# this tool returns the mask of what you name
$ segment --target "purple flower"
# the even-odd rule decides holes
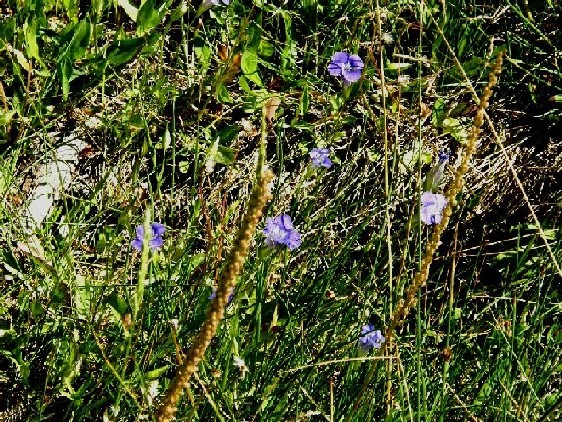
[[[447,203],[447,199],[441,194],[434,194],[430,192],[424,192],[421,197],[421,220],[426,224],[439,224],[442,219],[442,212]]]
[[[270,246],[285,245],[291,250],[299,247],[301,243],[301,239],[300,235],[293,225],[290,216],[286,214],[281,215],[273,218],[271,217],[267,218],[266,228],[262,231],[266,237],[266,244]]]
[[[385,343],[385,338],[382,334],[380,330],[375,330],[373,325],[369,324],[363,326],[361,332],[362,335],[359,338],[359,344],[361,348],[365,350],[369,350],[373,348],[379,349],[384,341]]]
[[[440,150],[438,154],[438,159],[440,164],[445,163],[449,160],[450,155],[448,151],[444,150]]]
[[[331,57],[331,61],[328,67],[329,73],[333,76],[343,76],[344,80],[344,83],[349,84],[357,81],[360,79],[364,65],[362,59],[357,55],[351,55],[346,52],[337,52]]]
[[[314,148],[309,152],[312,162],[313,167],[322,167],[331,168],[332,163],[329,157],[330,150],[327,148]]]
[[[149,245],[152,250],[158,249],[163,246],[164,241],[162,237],[165,232],[165,226],[159,223],[151,223],[152,233],[152,237],[149,241]],[[141,252],[143,246],[144,236],[144,227],[140,225],[136,227],[136,238],[132,242],[132,247]]]

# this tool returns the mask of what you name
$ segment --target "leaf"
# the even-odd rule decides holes
[[[387,67],[387,70],[394,71],[400,70],[401,69],[406,69],[408,68],[413,64],[409,63],[398,63],[394,62],[392,63],[388,63],[386,67]]]
[[[281,99],[277,96],[275,96],[271,98],[264,104],[264,112],[266,119],[270,120],[270,121],[274,119],[276,111],[280,105],[281,103]]]
[[[40,60],[39,48],[37,42],[37,36],[38,38],[37,29],[37,20],[30,19],[24,23],[23,29],[25,38],[26,50],[28,57],[31,57]]]
[[[444,130],[452,135],[456,140],[462,144],[466,143],[468,136],[468,132],[466,128],[462,124],[459,119],[448,117],[443,120],[442,126]]]
[[[221,164],[225,165],[229,165],[233,164],[234,160],[235,150],[231,148],[220,145],[219,144],[217,151],[215,155],[215,162]]]
[[[252,49],[253,50],[247,50],[243,52],[241,62],[241,68],[244,74],[248,76],[257,72],[258,70],[258,57],[256,51]]]
[[[431,118],[432,124],[436,127],[441,127],[443,121],[446,116],[446,107],[445,102],[442,98],[438,98],[434,104]]]
[[[274,54],[275,50],[272,44],[271,44],[264,40],[260,40],[259,47],[259,54],[264,57],[270,57]]]
[[[73,70],[72,65],[68,59],[63,59],[60,63],[59,61],[58,69],[61,76],[62,89],[63,93],[63,98],[65,101],[68,97],[70,90],[70,79]]]
[[[158,11],[155,7],[155,0],[145,0],[142,4],[138,11],[136,22],[137,22],[137,34],[142,35],[148,32],[160,23],[160,15]]]
[[[15,55],[17,61],[22,68],[28,72],[31,72],[32,68],[32,67],[28,60],[27,60],[22,52],[8,45],[8,49],[11,53]]]
[[[178,166],[180,173],[186,174],[189,171],[190,165],[189,161],[183,161],[179,162]]]
[[[67,57],[74,61],[81,59],[85,56],[89,43],[90,36],[91,30],[91,25],[89,19],[84,19],[77,24],[74,29],[74,33],[66,51],[61,55]]]
[[[303,87],[299,104],[299,115],[306,115],[308,112],[309,105],[309,101],[308,84],[305,83]]]
[[[186,1],[184,0],[180,3],[180,5],[175,8],[171,13],[170,18],[170,22],[173,22],[178,20],[182,18],[188,10],[188,6]]]
[[[249,86],[248,79],[244,76],[240,76],[238,80],[240,88],[247,93],[251,93],[252,91],[251,87]]]
[[[128,0],[117,0],[117,4],[123,8],[125,12],[129,17],[132,20],[136,22],[137,20],[138,11],[137,8],[132,5],[131,4]]]
[[[77,275],[75,280],[74,299],[74,305],[76,313],[82,318],[87,318],[90,313],[90,308],[92,300],[92,294],[91,287],[89,283],[83,275]]]
[[[222,83],[218,83],[216,90],[217,99],[219,102],[224,104],[233,102],[232,99],[229,94],[227,87]]]
[[[78,21],[79,4],[78,0],[63,0],[62,2],[67,12],[68,17],[73,21]]]
[[[170,367],[170,365],[165,365],[165,366],[149,371],[145,374],[145,379],[149,380],[153,380],[158,379],[167,372],[167,371]]]
[[[0,126],[4,126],[9,125],[13,118],[16,112],[16,110],[9,110],[4,112],[0,112]]]
[[[109,46],[106,52],[107,60],[107,64],[108,64],[114,67],[127,63],[139,52],[140,48],[144,44],[145,40],[142,36],[136,38],[124,39],[115,41]]]
[[[240,127],[237,125],[231,125],[224,128],[219,131],[218,136],[223,144],[226,144],[233,140],[240,132]]]
[[[126,301],[120,296],[115,292],[114,292],[104,299],[103,303],[109,306],[122,317],[123,316],[130,311],[129,307]]]

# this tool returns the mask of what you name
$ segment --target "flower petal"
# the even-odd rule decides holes
[[[436,205],[440,210],[441,211],[444,209],[447,204],[447,199],[444,195],[440,194],[436,194]]]
[[[321,164],[323,167],[330,168],[332,166],[332,162],[331,161],[328,157],[324,157]]]
[[[426,207],[431,205],[435,203],[435,194],[434,194],[430,192],[423,192],[421,198],[421,203],[422,207]]]
[[[143,242],[143,240],[141,239],[136,239],[131,242],[132,247],[137,250],[140,251],[142,250]]]
[[[331,63],[340,64],[347,64],[349,60],[350,56],[349,53],[345,52],[337,52],[332,55],[331,59]]]
[[[149,244],[152,250],[157,249],[163,246],[164,242],[164,241],[161,236],[157,236],[150,240]]]
[[[294,229],[294,227],[290,216],[286,214],[284,214],[280,216],[282,227],[282,228],[286,230],[290,230]]]
[[[142,240],[144,237],[144,227],[141,225],[137,226],[136,227],[136,238]]]
[[[348,61],[351,67],[357,69],[362,69],[364,68],[364,64],[361,58],[357,55],[350,55]]]
[[[165,227],[163,224],[155,222],[151,224],[152,229],[154,237],[155,236],[162,236],[165,232]]]
[[[290,250],[293,250],[297,248],[301,245],[301,237],[299,233],[295,230],[291,230],[288,235],[288,237],[286,241],[286,245],[288,246]]]
[[[342,74],[342,67],[340,64],[334,63],[330,63],[328,66],[328,70],[331,76],[341,76]]]
[[[361,76],[362,72],[361,69],[352,69],[348,70],[344,68],[342,72],[344,79],[348,82],[355,82],[359,80]]]

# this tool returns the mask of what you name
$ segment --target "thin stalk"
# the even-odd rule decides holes
[[[248,206],[227,261],[227,265],[218,283],[215,297],[211,303],[211,307],[197,337],[195,339],[185,359],[179,367],[176,375],[162,401],[157,418],[158,422],[167,422],[173,420],[177,411],[177,404],[184,390],[188,387],[191,376],[197,371],[199,363],[203,358],[206,350],[215,334],[224,315],[224,311],[249,252],[250,243],[256,231],[258,222],[266,204],[271,198],[269,185],[273,178],[271,171],[267,171],[258,180],[257,184],[252,193]]]

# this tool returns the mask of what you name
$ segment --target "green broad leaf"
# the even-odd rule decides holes
[[[263,87],[263,83],[258,73],[254,73],[252,74],[246,75],[246,78],[250,81],[251,81],[260,88]]]
[[[44,314],[44,310],[41,304],[37,301],[32,301],[30,305],[30,309],[31,313],[34,317],[39,317]]]
[[[219,83],[217,86],[216,90],[217,100],[221,103],[226,104],[231,103],[233,102],[232,98],[231,98],[227,88],[223,83]]]
[[[79,1],[77,0],[62,0],[63,5],[67,12],[68,17],[73,21],[76,22],[78,19],[79,5]]]
[[[122,316],[130,312],[129,306],[125,300],[115,292],[114,292],[104,299],[103,303],[109,306],[118,314]]]
[[[211,63],[212,56],[212,52],[209,46],[205,44],[203,39],[197,37],[195,40],[195,45],[194,49],[195,55],[198,60],[198,64],[201,70],[203,75],[205,74]]]
[[[39,48],[37,42],[37,36],[38,38],[37,29],[37,20],[30,19],[24,23],[23,29],[25,38],[26,50],[28,57],[34,58],[40,61],[40,57]]]
[[[221,164],[225,165],[229,165],[233,164],[234,161],[235,151],[234,149],[219,145],[216,152],[215,157],[215,162]]]
[[[462,144],[466,143],[469,135],[467,130],[465,126],[461,123],[459,119],[448,117],[443,120],[442,126],[445,131],[453,136],[453,138]]]
[[[142,36],[136,38],[124,39],[115,41],[109,46],[106,52],[107,64],[113,67],[127,63],[132,60],[144,44],[145,40]]]
[[[9,110],[5,112],[0,112],[0,126],[4,126],[8,125],[12,121],[13,117],[16,113],[16,111],[14,110]]]
[[[164,133],[162,136],[161,140],[155,146],[155,148],[159,149],[163,149],[165,150],[172,146],[172,140],[171,135],[167,127],[166,128]]]
[[[258,70],[258,56],[255,50],[247,50],[243,52],[241,60],[241,68],[243,72],[246,76],[256,73]]]
[[[408,150],[402,155],[401,160],[401,165],[403,165],[406,171],[411,172],[413,171],[419,160],[421,158],[421,164],[427,164],[431,163],[431,154],[424,152],[421,153],[421,157],[417,146],[415,144],[414,147]]]
[[[219,131],[218,136],[220,139],[222,143],[226,144],[232,141],[240,132],[240,127],[237,125],[231,125],[226,127]]]
[[[159,24],[161,19],[161,15],[155,6],[155,0],[147,0],[143,2],[138,11],[136,22],[137,22],[137,35],[144,35]]]
[[[199,253],[192,256],[189,261],[189,266],[191,270],[191,272],[197,268],[202,264],[203,264],[206,258],[206,257],[205,253]],[[198,208],[197,217],[199,212],[200,208],[201,207]]]
[[[100,16],[102,13],[104,6],[104,0],[92,0],[91,3],[90,10],[91,16]]]
[[[26,59],[24,54],[20,51],[12,47],[11,52],[15,57],[17,62],[20,66],[23,69],[27,72],[30,72],[32,69],[32,67],[28,60]]]
[[[250,86],[248,82],[248,79],[244,76],[240,76],[238,79],[239,85],[241,89],[247,93],[251,93],[253,91]]]
[[[85,277],[81,275],[77,275],[76,277],[74,289],[74,307],[77,314],[79,316],[82,318],[87,318],[90,313],[91,304],[92,300],[92,293],[90,284]]]
[[[70,42],[67,50],[62,54],[74,61],[84,58],[85,55],[90,42],[91,26],[89,19],[84,19],[77,24],[74,29],[74,33]]]
[[[259,55],[263,57],[270,57],[274,54],[275,50],[273,45],[268,42],[264,40],[260,40],[259,45]]]
[[[188,6],[187,2],[184,0],[180,3],[180,5],[175,8],[171,13],[170,18],[170,22],[173,22],[178,20],[182,18],[188,10]]]
[[[0,41],[13,42],[14,35],[16,34],[17,23],[15,17],[11,17],[9,18],[3,18],[0,22]],[[2,44],[0,42],[0,47]]]
[[[434,104],[431,117],[431,120],[434,127],[441,127],[444,120],[446,116],[446,107],[445,102],[442,98],[438,98]]]
[[[130,0],[117,0],[117,4],[123,8],[125,12],[129,17],[132,20],[136,22],[137,20],[138,11],[137,8],[132,5],[129,1]]]

